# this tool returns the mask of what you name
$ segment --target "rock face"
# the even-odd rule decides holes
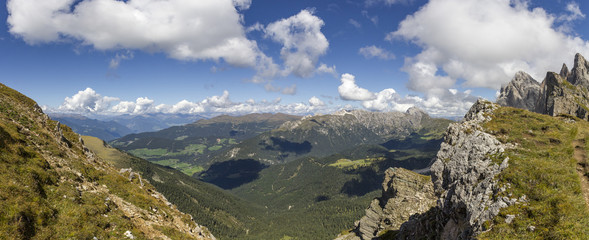
[[[525,109],[532,111],[535,109],[536,102],[539,96],[540,92],[540,84],[528,74],[520,71],[514,77],[506,86],[502,86],[500,95],[497,99],[497,103],[504,106],[510,106]]]
[[[586,87],[581,85],[577,86],[573,85],[560,75],[549,71],[541,87],[542,93],[537,101],[536,112],[553,116],[557,116],[563,114],[575,116],[587,120],[589,119],[589,109],[586,107],[589,106],[589,102],[587,98],[589,94]],[[586,80],[573,78],[571,74],[568,79],[572,79],[575,83],[582,83]]]
[[[397,239],[471,239],[479,233],[484,230],[484,223],[493,219],[501,209],[517,202],[517,200],[499,196],[506,188],[498,186],[496,176],[504,169],[508,167],[509,159],[502,154],[506,148],[511,147],[500,142],[493,136],[484,131],[482,124],[491,120],[492,112],[500,106],[484,100],[478,100],[471,108],[461,123],[454,123],[449,126],[443,143],[431,168],[433,185],[425,184],[418,185],[404,177],[399,177],[403,171],[396,169],[387,171],[387,177],[383,186],[383,194],[381,198],[375,199],[366,211],[366,215],[356,224],[356,228],[353,233],[341,237],[338,239],[373,239],[386,230],[396,230],[399,226],[399,222],[409,219],[401,225],[399,230],[390,235]],[[436,198],[436,204],[430,201],[431,197]],[[416,200],[422,202],[417,205]],[[407,186],[419,186],[413,188]]]
[[[337,238],[341,240],[347,239],[349,240],[356,239],[372,239],[390,230],[398,230],[402,223],[408,220],[411,215],[424,212],[435,206],[436,198],[434,194],[433,187],[430,177],[424,176],[402,168],[389,168],[385,173],[385,179],[382,185],[382,196],[373,200],[370,206],[366,211],[366,215],[357,222],[354,230],[350,234]]]
[[[497,99],[497,103],[501,105],[519,108],[553,116],[563,115],[562,114],[575,116],[589,121],[589,102],[587,98],[589,95],[589,64],[581,54],[576,54],[573,68],[570,72],[568,68],[564,63],[561,69],[560,73],[548,72],[544,80],[540,85],[527,74],[522,72],[518,72],[512,81],[507,85],[501,88],[500,96]]]
[[[483,131],[481,124],[492,119],[488,116],[499,106],[483,100],[479,100],[473,105],[462,123],[451,124],[447,131],[447,134],[435,161],[431,168],[435,192],[438,197],[438,212],[436,219],[438,226],[438,235],[443,239],[469,239],[483,230],[483,223],[490,220],[498,214],[500,209],[516,202],[511,199],[495,198],[501,191],[495,178],[500,172],[508,166],[508,157],[500,157],[506,147],[493,136]],[[420,233],[409,222],[401,228],[400,236],[411,238]],[[491,156],[502,159],[500,164],[494,163]]]

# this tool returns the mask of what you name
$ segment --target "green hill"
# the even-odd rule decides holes
[[[151,185],[145,182],[134,171],[121,171],[96,156],[84,146],[79,136],[68,127],[50,119],[34,101],[12,89],[0,84],[0,239],[119,239],[132,236],[138,239],[172,238],[181,239],[212,239],[207,229],[194,223],[189,216],[178,211]]]

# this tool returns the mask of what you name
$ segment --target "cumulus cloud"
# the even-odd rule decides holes
[[[326,104],[318,98],[316,96],[312,96],[314,97],[311,97],[308,101],[310,105],[310,106],[314,107],[321,106],[325,106]]]
[[[201,102],[203,106],[208,106],[218,108],[225,108],[230,106],[233,104],[229,98],[229,93],[226,89],[221,96],[215,96],[209,97],[204,100]]]
[[[71,97],[66,97],[64,103],[56,109],[50,108],[45,106],[44,110],[50,112],[61,112],[98,115],[118,115],[125,114],[138,115],[152,113],[175,114],[200,114],[211,116],[222,114],[229,114],[242,115],[252,113],[265,113],[269,112],[274,113],[278,112],[290,114],[305,115],[319,113],[330,113],[339,109],[328,105],[316,97],[309,98],[308,103],[297,103],[283,104],[280,97],[273,100],[266,100],[256,101],[253,99],[249,99],[243,102],[235,102],[231,101],[229,92],[225,90],[221,95],[209,96],[200,101],[195,101],[183,100],[171,105],[165,104],[155,104],[155,100],[145,97],[138,98],[134,101],[122,101],[118,98],[113,97],[103,96],[97,93],[91,88],[87,88],[86,90],[80,91]]]
[[[125,49],[138,49],[150,52],[165,52],[169,57],[182,60],[223,60],[235,66],[254,66],[260,54],[256,42],[246,39],[240,16],[234,5],[242,9],[249,7],[251,0],[202,0],[196,1],[174,0],[163,1],[155,0],[131,1],[103,0],[99,1],[85,0],[80,1],[62,0],[46,1],[24,0],[10,0],[7,2],[9,31],[13,34],[20,37],[30,44],[64,41],[70,39],[75,39],[84,45],[88,45],[100,50]]]
[[[344,74],[342,77],[342,84],[340,88],[344,85],[345,81],[348,85],[342,89],[349,89],[349,92],[355,92],[350,89],[362,89],[364,98],[357,97],[346,99],[349,100],[358,101],[366,109],[372,111],[399,111],[404,112],[409,108],[415,106],[424,110],[430,114],[436,116],[459,116],[464,114],[478,98],[470,95],[470,90],[461,92],[456,89],[447,89],[446,91],[435,96],[429,96],[423,97],[412,95],[401,96],[394,89],[390,88],[384,89],[377,93],[371,92],[356,85],[354,80],[354,76],[350,74]],[[340,97],[343,98],[341,89],[337,89],[340,90]]]
[[[526,1],[499,0],[495,1],[477,0],[466,1],[458,0],[432,0],[414,14],[406,17],[399,25],[397,30],[387,35],[388,40],[404,39],[412,42],[422,48],[421,52],[413,57],[406,58],[404,69],[409,75],[408,87],[412,90],[424,93],[429,97],[441,98],[451,88],[456,88],[457,79],[464,80],[463,87],[482,87],[497,89],[504,83],[510,80],[516,72],[522,70],[527,72],[537,79],[542,79],[548,70],[556,71],[563,62],[569,63],[576,52],[589,53],[589,42],[559,30],[555,23],[555,17],[540,8],[529,9]],[[582,14],[573,5],[569,10],[575,16]]]
[[[361,101],[372,100],[376,98],[375,94],[366,89],[358,87],[355,82],[355,76],[347,73],[341,75],[341,84],[338,88],[338,91],[342,99],[347,100]]]
[[[315,70],[319,57],[325,54],[329,46],[327,39],[320,30],[324,24],[322,19],[314,15],[311,10],[303,10],[296,15],[269,24],[264,30],[265,36],[283,45],[280,55],[284,62],[284,69],[281,75],[293,74],[300,77],[308,77],[312,76]]]
[[[323,63],[322,62],[318,68],[317,67],[317,72],[320,73],[325,73],[333,75],[335,77],[337,77],[338,74],[337,73],[336,67],[337,66],[333,65],[330,67]]]
[[[154,108],[153,106],[154,100],[150,99],[146,97],[139,97],[141,98],[137,98],[135,102],[127,101],[122,101],[117,104],[110,109],[111,111],[116,113],[131,114],[142,114],[146,113],[153,112]]]
[[[92,113],[101,112],[107,110],[110,106],[112,102],[120,100],[114,97],[102,96],[94,91],[92,88],[87,88],[84,90],[80,91],[71,97],[66,97],[63,104],[57,109],[68,112],[88,112]]]
[[[370,46],[366,46],[359,49],[359,53],[363,56],[368,59],[372,58],[376,58],[384,60],[388,60],[395,59],[395,55],[382,48],[372,45]]]

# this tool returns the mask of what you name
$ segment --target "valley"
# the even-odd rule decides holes
[[[238,117],[222,116],[182,126],[173,127],[156,132],[133,134],[111,141],[112,147],[97,138],[87,136],[83,137],[87,145],[101,157],[122,168],[132,168],[139,172],[181,210],[192,215],[219,237],[233,239],[331,239],[344,229],[349,229],[354,220],[361,216],[366,205],[379,194],[379,186],[388,167],[403,167],[426,173],[439,147],[446,127],[452,121],[432,118],[423,113],[412,109],[406,113],[341,112],[336,114],[302,118],[288,115],[255,114]],[[128,151],[121,152],[113,147]]]

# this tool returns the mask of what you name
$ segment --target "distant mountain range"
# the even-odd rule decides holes
[[[89,117],[77,114],[50,113],[49,116],[53,119],[68,125],[76,132],[83,135],[93,136],[108,141],[133,133],[150,132],[156,131],[170,127],[191,123],[204,118],[198,115],[176,114],[156,114],[134,115],[102,116],[97,115]]]

